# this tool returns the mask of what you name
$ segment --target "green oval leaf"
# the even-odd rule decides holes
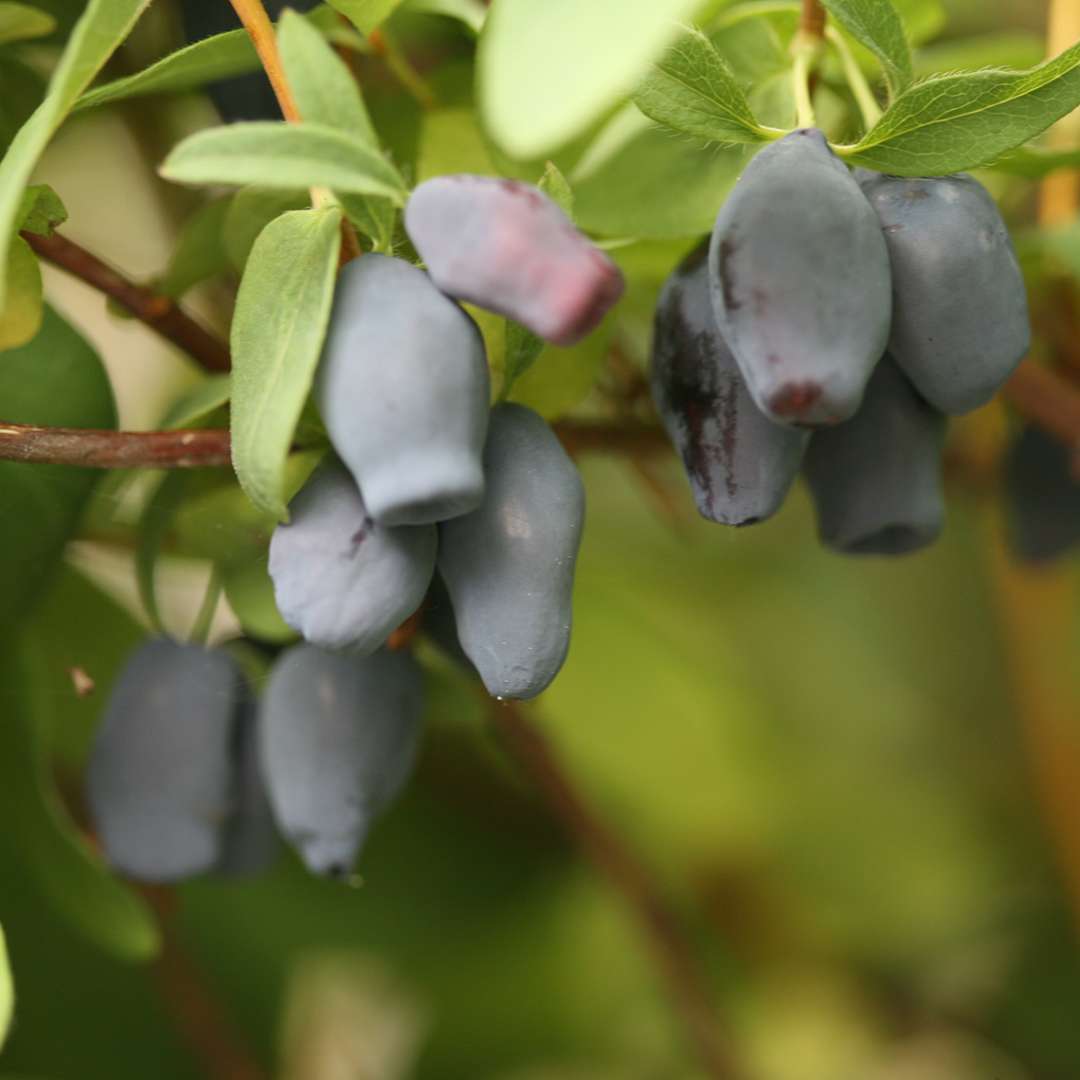
[[[0,45],[47,36],[56,28],[56,20],[46,12],[29,5],[8,0],[3,0],[0,4]]]
[[[328,0],[331,6],[350,21],[362,33],[366,35],[383,23],[395,10],[403,0]]]
[[[1028,71],[991,70],[933,77],[904,91],[856,145],[839,149],[850,163],[905,176],[942,175],[987,164],[1032,138],[1080,105],[1080,42],[1058,56]]]
[[[634,101],[642,112],[657,122],[681,132],[718,143],[753,143],[768,139],[768,135],[758,123],[733,72],[709,39],[695,29],[683,35],[663,58],[657,62],[635,92]]]
[[[172,151],[158,171],[168,180],[189,184],[259,185],[265,188],[288,189],[322,187],[349,193],[385,196],[401,206],[407,190],[399,174],[380,153],[356,138],[322,125],[268,121],[232,124],[202,131],[185,139]]]
[[[10,245],[22,201],[24,189],[43,150],[84,89],[127,35],[150,0],[89,0],[83,13],[75,25],[51,78],[45,98],[16,135],[0,165],[0,255],[5,256]],[[7,289],[6,258],[0,258],[0,306]]]
[[[233,365],[231,407],[233,464],[243,489],[257,506],[282,520],[286,519],[285,462],[315,373],[331,309],[340,245],[341,210],[333,208],[285,212],[261,232],[250,254],[239,291],[231,335]]]
[[[910,49],[900,17],[890,0],[821,0],[824,6],[832,17],[875,56],[881,64],[891,94],[898,94],[912,79],[912,59]]]
[[[23,345],[34,337],[40,327],[43,316],[42,278],[37,258],[25,240],[16,235],[8,252],[7,263],[8,290],[5,303],[0,307],[0,350],[13,348]]]
[[[578,134],[634,88],[655,58],[663,53],[698,6],[695,0],[576,0],[501,0],[491,8],[480,39],[478,62],[478,97],[481,115],[495,142],[510,156],[521,159],[541,156]]]

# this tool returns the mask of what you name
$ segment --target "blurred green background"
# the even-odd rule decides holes
[[[1001,510],[989,462],[1007,422],[995,406],[958,426],[945,539],[926,553],[893,563],[843,560],[820,549],[802,490],[775,520],[752,530],[724,531],[697,521],[675,461],[582,457],[589,517],[578,575],[572,655],[556,683],[526,714],[551,738],[570,776],[641,860],[684,922],[724,1023],[749,1073],[767,1080],[1068,1080],[1080,1076],[1080,767],[1077,560],[1037,572],[1014,566],[1002,549]],[[196,881],[153,899],[165,913],[166,953],[148,966],[116,961],[74,932],[27,869],[16,802],[0,830],[0,908],[18,988],[16,1023],[0,1060],[4,1080],[178,1080],[196,1077],[551,1080],[655,1080],[701,1076],[625,900],[589,864],[505,754],[475,689],[428,649],[430,717],[417,777],[374,834],[352,887],[309,878],[290,854],[258,882]],[[139,494],[106,483],[79,544],[27,628],[21,663],[38,666],[32,702],[0,680],[0,715],[27,708],[49,730],[61,787],[69,794],[115,668],[140,636],[127,553],[96,532]],[[152,181],[155,134],[137,109],[121,108],[73,120],[41,168],[69,205],[68,233],[145,280],[162,269],[190,197]],[[617,251],[633,286],[612,333],[631,368],[643,361],[656,289],[713,206],[730,164],[651,132],[601,165],[576,193],[583,224],[617,237],[620,195],[631,205],[641,159],[665,152],[677,184],[693,159],[699,187],[689,187],[655,237]],[[139,326],[104,313],[99,297],[50,271],[49,296],[94,340],[111,370],[124,426],[150,426],[195,374]],[[473,167],[486,150],[469,132],[460,61],[432,74],[446,107],[414,123],[392,85],[371,88],[370,105],[402,145],[415,141],[419,175]],[[1046,8],[1029,0],[947,0],[948,21],[922,54],[926,70],[979,56],[970,35],[1007,35],[1020,65],[1040,59]],[[549,414],[605,415],[613,409],[610,372],[587,397],[610,340],[543,360],[520,393]],[[178,557],[162,568],[169,619],[184,627],[198,603],[206,564]],[[1030,184],[997,189],[1018,230],[1033,221]],[[193,547],[234,543],[223,522],[192,521]],[[169,115],[179,129],[208,122],[206,99],[188,98]],[[191,299],[205,319],[220,322],[224,298],[210,287]],[[68,669],[84,669],[98,685],[87,699],[75,697]],[[223,609],[215,637],[235,636],[236,618]],[[73,877],[66,900],[77,909],[83,897]]]

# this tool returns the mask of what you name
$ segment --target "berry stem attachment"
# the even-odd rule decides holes
[[[841,61],[846,79],[858,106],[867,130],[873,127],[881,117],[882,111],[855,57],[843,36],[834,27],[830,26],[825,29],[825,37],[835,48]]]
[[[815,115],[809,85],[810,78],[812,50],[805,47],[799,47],[796,52],[792,72],[793,85],[796,108],[796,123],[799,128],[815,127]]]

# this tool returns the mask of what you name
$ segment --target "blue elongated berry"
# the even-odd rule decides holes
[[[288,650],[275,663],[261,702],[260,763],[278,826],[313,873],[340,877],[350,872],[375,817],[399,790],[412,767],[419,735],[423,695],[420,669],[408,653],[383,650],[365,657],[332,652],[303,643]]]
[[[370,653],[385,643],[391,632],[419,607],[434,571],[437,533],[434,525],[389,527],[378,524],[368,513],[356,484],[346,470],[334,463],[320,468],[290,504],[290,522],[277,526],[270,543],[269,564],[277,605],[285,621],[311,643],[327,648],[350,648]]]
[[[770,419],[795,425],[822,426],[845,421],[856,412],[871,372],[884,353],[889,334],[891,302],[889,257],[879,224],[860,188],[817,129],[800,129],[763,149],[749,164],[718,215],[710,246],[710,276],[713,303],[722,335],[735,356],[755,403]]]
[[[584,520],[584,491],[577,471],[549,426],[534,411],[517,404],[505,404],[493,409],[484,457],[487,485],[484,501],[474,512],[441,524],[437,566],[451,598],[460,644],[492,695],[502,698],[529,698],[538,694],[554,679],[567,654],[570,636],[573,580]]]
[[[805,457],[805,473],[818,516],[819,535],[826,546],[844,554],[900,555],[918,550],[936,540],[943,528],[945,509],[940,471],[946,419],[920,397],[889,356],[879,364],[868,386],[863,405],[854,418],[834,428],[815,432]]]
[[[560,208],[537,188],[517,181],[465,174],[436,177],[417,186],[406,207],[404,225],[437,286],[449,295],[514,319],[545,339],[559,345],[571,345],[591,332],[624,291],[623,277],[613,261],[576,229]]]
[[[985,403],[996,393],[1026,353],[1031,339],[1025,286],[1009,235],[996,204],[983,186],[967,174],[930,178],[901,178],[860,172],[862,187],[879,218],[891,260],[894,303],[889,352],[925,399],[945,413],[964,413]]]
[[[359,485],[368,513],[381,525],[423,525],[466,513],[478,504],[484,491],[481,459],[489,408],[489,378],[482,338],[473,320],[455,303],[440,292],[424,272],[399,259],[372,253],[347,265],[339,276],[330,323],[316,380],[316,398],[333,446]]]
[[[672,441],[681,456],[699,513],[710,520],[729,525],[747,525],[766,519],[779,509],[799,470],[809,433],[771,422],[753,402],[734,357],[719,332],[711,304],[705,249],[698,249],[676,269],[665,284],[656,309],[650,384],[656,408]]]

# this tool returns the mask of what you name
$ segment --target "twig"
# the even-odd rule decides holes
[[[825,11],[819,0],[802,0],[801,14],[799,28],[802,33],[808,37],[820,39],[824,36],[826,17]]]
[[[229,465],[229,432],[221,429],[127,432],[91,429],[49,428],[0,422],[0,460],[70,465],[99,468],[186,468]]]
[[[551,809],[582,846],[585,853],[622,896],[638,922],[707,1074],[715,1080],[730,1080],[742,1074],[736,1066],[693,951],[683,929],[649,875],[621,839],[586,803],[562,768],[546,738],[514,704],[494,704],[491,715],[507,749],[540,790]]]
[[[1073,448],[1080,448],[1080,392],[1072,382],[1048,368],[1029,360],[1022,363],[1005,387],[1003,393],[1013,406],[1030,421],[1050,435]]]
[[[248,34],[270,83],[284,118],[290,122],[299,122],[301,118],[295,99],[286,79],[273,27],[261,0],[229,0]]]
[[[173,300],[134,283],[75,242],[56,232],[47,237],[24,231],[21,235],[42,258],[83,281],[120,304],[138,319],[185,352],[209,372],[229,371],[230,359],[226,345],[183,311]]]

